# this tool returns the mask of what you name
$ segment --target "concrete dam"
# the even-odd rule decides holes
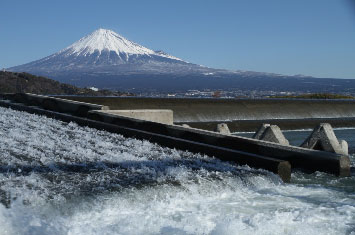
[[[263,123],[268,123],[277,125],[282,129],[295,129],[312,128],[316,125],[323,122],[329,123],[334,127],[351,127],[355,126],[355,100],[325,100],[303,99],[230,99],[182,98],[153,98],[131,97],[90,97],[68,96],[59,96],[62,98],[107,106],[113,110],[152,109],[168,109],[173,111],[175,124],[187,124],[192,127],[209,130],[214,130],[218,123],[224,122],[228,124],[229,128],[232,132],[243,131],[256,131],[259,126]]]

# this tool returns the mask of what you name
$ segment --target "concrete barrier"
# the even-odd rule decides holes
[[[260,139],[264,132],[265,132],[266,128],[270,126],[270,124],[263,123],[255,133],[252,137],[254,139]]]
[[[217,124],[217,126],[215,130],[215,132],[222,133],[220,134],[230,135],[230,131],[227,124],[225,123],[219,123],[221,124]]]
[[[173,123],[173,111],[171,110],[165,110],[159,109],[155,110],[149,109],[141,109],[139,110],[96,110],[91,112],[94,113],[107,113],[109,114],[121,116],[128,117],[150,121],[166,124],[168,124],[172,125]]]
[[[355,126],[355,117],[348,117],[344,118],[316,118],[294,119],[275,119],[253,120],[243,120],[223,121],[227,124],[231,132],[253,132],[257,131],[261,124],[266,123],[279,126],[283,130],[311,129],[320,123],[330,123],[334,128],[353,127]],[[212,122],[185,122],[189,125],[194,128],[209,130],[214,130],[217,124],[222,121],[210,121]],[[180,124],[182,123],[176,122],[174,124]]]
[[[45,96],[27,93],[18,93],[13,96],[13,99],[17,102],[22,103],[33,106],[39,106],[45,108],[45,109],[54,111],[74,114],[80,116],[86,116],[90,110],[108,110],[109,107],[101,105],[82,102],[64,99]]]
[[[252,138],[266,141],[271,142],[278,143],[282,145],[289,145],[289,142],[285,137],[278,126],[277,125],[263,124],[262,125]]]
[[[348,145],[346,141],[344,140],[338,141],[338,140],[330,124],[326,123],[322,123],[315,127],[313,131],[310,135],[301,145],[301,147],[305,148],[321,150],[329,152],[331,152],[339,154],[348,155]]]
[[[275,143],[238,136],[226,135],[204,130],[193,128],[187,128],[177,125],[168,125],[135,119],[124,117],[120,117],[108,114],[100,113],[101,114],[95,113],[94,117],[89,114],[89,118],[107,123],[118,125],[150,132],[178,138],[182,138],[188,140],[235,150],[246,152],[290,162],[293,167],[299,168],[309,172],[318,171],[322,171],[327,172],[341,176],[346,176],[350,175],[350,161],[348,156],[327,152],[314,150],[288,145],[287,146]]]

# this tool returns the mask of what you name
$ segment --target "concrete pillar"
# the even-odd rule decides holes
[[[217,132],[221,134],[229,135],[230,133],[230,131],[227,124],[225,123],[219,123],[221,124],[217,124],[217,126],[215,130]]]
[[[270,127],[270,124],[262,124],[260,127],[253,136],[252,138],[256,139],[260,139],[262,135],[265,131],[267,127]]]
[[[348,156],[348,145],[347,141],[343,140],[340,140],[339,143],[341,147],[342,151],[343,149],[343,154]]]
[[[289,145],[289,141],[285,138],[282,132],[278,126],[277,125],[263,124],[259,129],[254,135],[253,138],[270,142],[278,143],[284,145]]]
[[[348,145],[346,141],[344,140],[338,141],[337,137],[336,137],[334,132],[333,129],[329,123],[322,123],[315,127],[315,128],[308,138],[302,143],[300,147],[306,148],[326,151],[344,155],[348,156]]]

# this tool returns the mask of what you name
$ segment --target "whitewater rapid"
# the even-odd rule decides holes
[[[319,172],[309,175],[297,172],[292,175],[293,183],[285,184],[275,175],[266,171],[227,163],[202,155],[162,147],[152,143],[77,125],[73,123],[66,123],[36,115],[0,108],[0,234],[249,234],[355,234],[355,176],[347,178],[339,178]],[[351,156],[352,163],[355,157]]]

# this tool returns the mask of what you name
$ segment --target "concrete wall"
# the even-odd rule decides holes
[[[173,112],[172,110],[154,109],[156,110],[145,109],[142,109],[138,110],[100,110],[90,111],[93,113],[104,113],[121,116],[150,121],[166,124],[168,124],[172,125],[173,123]]]
[[[108,106],[112,109],[171,109],[174,113],[174,123],[180,124],[186,123],[193,127],[201,128],[211,130],[216,128],[217,123],[226,122],[232,131],[255,131],[262,122],[279,125],[281,129],[312,128],[321,122],[326,122],[331,123],[333,127],[338,127],[355,126],[355,100],[323,100],[267,99],[208,99],[186,98],[162,98],[114,97],[72,97],[65,98],[86,102],[99,104]]]
[[[5,95],[2,97],[13,100],[19,103],[22,103],[27,105],[36,106],[40,106],[46,109],[58,112],[69,113],[74,114],[80,116],[86,116],[90,110],[108,110],[110,107],[101,105],[97,104],[94,104],[77,101],[64,99],[56,97],[57,98],[40,95],[28,93],[18,93],[12,94]]]

